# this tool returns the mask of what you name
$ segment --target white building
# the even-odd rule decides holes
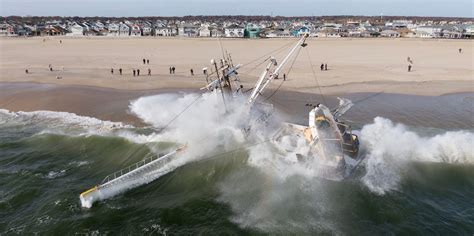
[[[392,30],[384,30],[379,34],[383,37],[394,38],[396,38],[400,37],[400,33],[396,31]]]
[[[120,32],[120,26],[118,24],[112,23],[107,26],[108,30],[107,36],[111,36],[115,37],[119,36]]]
[[[152,27],[148,25],[144,25],[142,28],[142,35],[145,36],[152,36],[153,27],[152,29]]]
[[[124,37],[129,36],[130,34],[130,27],[125,24],[121,23],[119,26],[119,36]]]
[[[66,34],[68,36],[83,36],[84,34],[84,28],[80,25],[76,23],[72,24],[74,25],[71,25],[69,29],[70,33]]]
[[[245,31],[244,27],[241,27],[236,25],[232,25],[230,26],[225,28],[225,37],[234,38],[243,38],[244,36],[244,31]]]
[[[211,31],[208,26],[203,26],[199,28],[199,37],[211,37]]]

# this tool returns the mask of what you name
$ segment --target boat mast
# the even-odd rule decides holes
[[[305,41],[309,34],[305,34],[298,42],[289,52],[285,58],[283,60],[278,66],[276,61],[275,58],[271,57],[269,62],[265,70],[261,75],[251,95],[248,100],[248,104],[252,104],[256,101],[257,97],[261,94],[268,84],[274,79],[278,77],[280,71],[283,67],[288,61],[293,54],[300,46],[302,47],[306,46]],[[271,67],[273,66],[277,66],[276,68],[273,72],[270,72]],[[270,76],[266,76],[270,73]]]

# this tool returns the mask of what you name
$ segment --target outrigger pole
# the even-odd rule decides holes
[[[268,84],[274,79],[278,77],[280,71],[283,67],[288,61],[295,51],[301,46],[301,47],[305,47],[306,46],[305,41],[308,37],[308,34],[304,34],[295,46],[291,49],[287,55],[283,60],[278,66],[275,58],[271,57],[266,69],[262,74],[259,79],[251,95],[248,100],[248,104],[252,104],[256,101],[257,97],[261,94]],[[273,67],[271,66],[277,66],[276,69],[272,72],[269,70]],[[268,76],[269,72],[271,74]]]

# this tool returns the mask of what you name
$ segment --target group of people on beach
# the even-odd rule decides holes
[[[175,70],[176,70],[175,66],[171,66],[170,68],[169,66],[169,73],[171,74],[175,74]]]
[[[132,73],[134,77],[136,76],[140,76],[140,69],[132,69]],[[119,68],[119,75],[122,75],[123,73],[123,69],[121,68]],[[152,69],[148,68],[148,76],[151,76],[151,70]],[[114,68],[111,68],[111,73],[113,76],[114,72]]]
[[[326,64],[322,63],[320,66],[320,70],[323,71],[323,70],[327,71],[328,70],[328,66],[326,62]]]

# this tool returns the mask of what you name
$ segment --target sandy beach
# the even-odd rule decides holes
[[[210,59],[221,57],[222,53],[218,39],[142,38],[43,38],[24,38],[0,39],[1,64],[0,69],[0,82],[23,82],[89,86],[127,90],[143,90],[171,88],[199,88],[205,85],[205,80],[201,70],[209,65]],[[307,47],[301,50],[291,72],[288,65],[284,70],[289,76],[280,89],[299,92],[317,92],[316,88],[317,84],[313,75],[310,60],[323,93],[328,94],[340,94],[360,92],[380,92],[425,95],[439,95],[443,94],[474,91],[473,41],[465,40],[380,39],[319,39],[309,38]],[[298,41],[294,39],[268,39],[256,40],[222,39],[222,48],[232,54],[234,63],[243,65],[240,71],[241,79],[245,87],[251,88],[266,64],[261,62],[272,52]],[[289,48],[272,53],[280,62]],[[407,73],[407,56],[413,60],[413,72]],[[132,77],[132,69],[141,69],[140,77]],[[328,63],[328,71],[320,71],[319,67],[321,63]],[[169,66],[176,66],[176,75],[169,75]],[[143,65],[142,58],[150,59],[150,65]],[[123,76],[118,75],[118,68],[123,68]],[[146,76],[148,68],[152,70],[152,76]],[[114,76],[109,72],[112,67],[116,70]],[[190,68],[194,69],[195,76],[190,76]],[[271,87],[278,87],[280,82],[276,81]],[[463,49],[463,53],[458,52],[459,47]],[[51,64],[53,72],[47,68]],[[25,74],[25,69],[29,69],[29,74]]]

